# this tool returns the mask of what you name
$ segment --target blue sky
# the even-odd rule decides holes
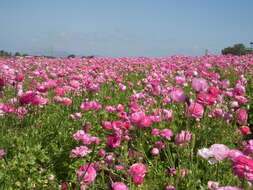
[[[210,53],[219,54],[222,48],[238,43],[243,43],[249,47],[249,42],[253,41],[253,1],[251,0],[0,0],[0,49],[14,52],[50,54],[56,55],[63,52],[72,53],[78,55],[96,55],[104,57],[140,56],[155,57],[166,57],[177,54],[182,54],[194,56],[203,55],[207,48]]]

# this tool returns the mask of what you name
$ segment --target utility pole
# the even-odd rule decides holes
[[[250,49],[252,55],[253,53],[253,41],[251,42],[250,43]]]

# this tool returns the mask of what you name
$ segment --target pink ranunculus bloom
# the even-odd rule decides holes
[[[171,129],[164,129],[160,131],[160,136],[165,139],[167,140],[171,140],[171,138],[173,135],[173,133]]]
[[[253,160],[252,158],[245,155],[241,155],[239,156],[238,156],[233,159],[232,158],[233,166],[233,170],[234,174],[241,178],[251,181],[253,180]]]
[[[132,178],[134,184],[138,185],[143,183],[144,181],[145,174],[143,175],[133,175]]]
[[[15,108],[14,107],[12,104],[4,104],[2,108],[2,110],[6,113],[14,113],[15,112]]]
[[[15,111],[15,112],[17,116],[17,117],[22,118],[27,114],[28,110],[24,107],[18,107]]]
[[[220,187],[214,190],[244,190],[242,188],[229,186],[223,186],[225,187]]]
[[[72,104],[72,100],[70,98],[64,97],[62,99],[62,103],[66,105],[68,105]]]
[[[171,99],[175,102],[184,102],[186,100],[186,96],[184,92],[181,88],[177,87],[173,89],[170,95]]]
[[[153,130],[152,128],[151,134],[152,136],[156,136],[160,134],[160,129],[154,128]]]
[[[0,159],[3,158],[4,154],[5,156],[5,151],[1,149],[0,150]]]
[[[25,76],[26,75],[19,74],[21,75],[17,75],[15,78],[16,81],[18,82],[22,82],[24,80]]]
[[[169,186],[166,186],[166,190],[176,190],[175,186],[171,185],[167,185]]]
[[[230,150],[228,154],[228,158],[234,159],[235,158],[244,154],[239,150],[233,149],[231,150]]]
[[[201,104],[197,103],[191,103],[189,107],[186,105],[185,115],[187,116],[191,116],[195,118],[202,118],[204,113],[204,108]]]
[[[36,95],[36,93],[34,92],[29,92],[27,93],[22,95],[19,99],[19,103],[22,105],[27,104],[31,104],[33,101]]]
[[[70,114],[70,116],[73,120],[74,119],[82,118],[82,114],[80,113],[73,113],[75,114]]]
[[[91,138],[90,134],[84,132],[86,131],[82,130],[78,130],[73,136],[75,140],[81,141],[85,144],[87,145],[91,144]]]
[[[219,94],[219,88],[215,87],[209,87],[208,89],[208,93],[212,95],[213,97],[217,97]]]
[[[97,175],[96,171],[93,166],[92,164],[88,164],[81,166],[76,173],[77,175],[78,180],[82,183],[80,184],[88,184],[95,180],[95,179]]]
[[[241,108],[237,110],[236,113],[237,121],[239,124],[243,124],[247,122],[248,116],[248,114],[246,110],[242,108]]]
[[[5,80],[2,78],[0,78],[0,87],[6,86],[5,85]]]
[[[145,128],[151,127],[150,126],[152,122],[151,118],[149,116],[145,116],[143,117],[142,118],[140,122],[139,121],[139,126]]]
[[[151,153],[151,154],[155,156],[155,155],[159,155],[159,149],[157,148],[152,148]]]
[[[253,140],[249,140],[245,146],[243,148],[243,150],[242,150],[245,155],[248,155],[253,154]]]
[[[219,183],[214,181],[208,181],[208,189],[213,190],[215,190],[219,187]]]
[[[134,176],[136,175],[140,175],[141,176],[146,174],[147,173],[147,169],[145,165],[142,163],[136,163],[132,165],[129,170],[129,173]]]
[[[249,126],[241,126],[239,129],[240,133],[243,134],[252,134],[252,133]]]
[[[220,108],[216,108],[213,113],[213,116],[219,118],[217,117],[221,117],[223,113],[223,110]]]
[[[198,92],[205,91],[207,90],[209,86],[208,85],[207,81],[205,79],[201,78],[194,78],[192,81],[192,88]]]
[[[81,147],[77,147],[74,149],[72,149],[70,156],[70,157],[74,157],[72,158],[77,157],[83,157],[89,154],[91,151],[88,147],[84,146],[79,146]]]
[[[119,135],[115,134],[114,135],[110,135],[106,137],[106,142],[107,146],[109,146],[111,148],[116,148],[120,147],[121,143],[121,139]]]
[[[180,146],[184,146],[188,145],[191,139],[192,135],[190,132],[186,131],[185,132],[184,130],[179,133],[181,134],[177,134],[175,138],[175,143]]]
[[[125,183],[121,182],[114,182],[111,186],[113,190],[129,190],[129,188]]]
[[[214,96],[213,96],[209,94],[200,93],[197,98],[197,102],[203,105],[214,105],[215,101],[215,100]]]
[[[217,161],[221,161],[227,158],[230,151],[230,149],[226,146],[222,144],[214,144],[208,149],[213,152],[214,157]]]

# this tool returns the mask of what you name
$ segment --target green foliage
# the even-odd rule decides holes
[[[239,43],[241,44],[235,44],[234,46],[225,48],[222,50],[222,54],[224,55],[228,54],[239,55],[239,56],[241,55],[245,55],[251,53],[253,53],[244,46],[246,45]]]

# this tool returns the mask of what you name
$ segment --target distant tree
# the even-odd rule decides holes
[[[238,55],[242,55],[249,54],[250,52],[244,45],[244,44],[239,43],[241,44],[236,44],[232,47],[228,47],[223,49],[222,52],[223,55],[229,54]]]
[[[91,56],[82,56],[82,58],[86,58],[90,59],[96,57],[93,55],[89,55]]]
[[[68,58],[73,58],[77,57],[73,54],[72,54],[67,57]]]
[[[16,52],[14,56],[21,56],[21,53],[17,52]]]

